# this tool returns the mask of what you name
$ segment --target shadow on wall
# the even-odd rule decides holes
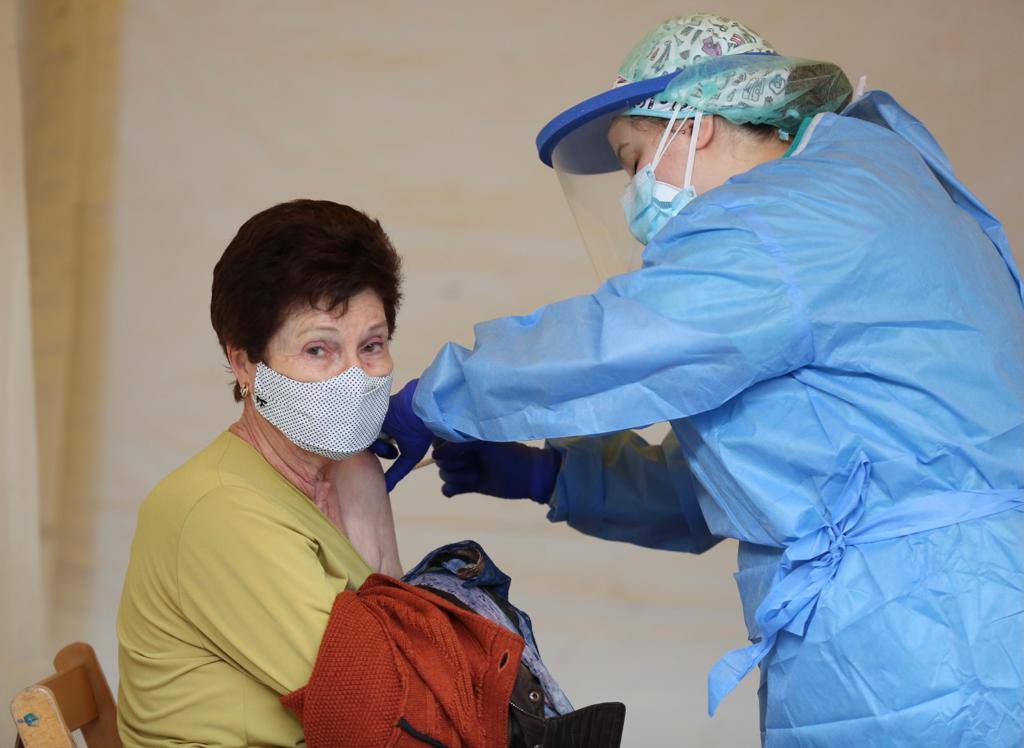
[[[56,641],[75,638],[75,632],[59,630],[68,608],[87,609],[93,596],[91,562],[96,555],[94,526],[98,519],[93,492],[104,409],[103,390],[108,298],[116,141],[119,42],[122,8],[121,0],[83,3],[75,0],[36,0],[20,3],[20,37],[32,312],[40,471],[40,520],[42,524],[44,576]]]

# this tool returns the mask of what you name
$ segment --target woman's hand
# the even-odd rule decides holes
[[[380,462],[374,454],[366,451],[345,460],[333,463],[328,471],[329,489],[333,495],[344,533],[349,541],[374,570],[395,577],[401,577],[402,569],[399,557],[393,515],[389,495],[386,489],[384,475]]]

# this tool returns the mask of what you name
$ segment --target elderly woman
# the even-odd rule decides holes
[[[279,697],[300,688],[309,678],[336,596],[344,590],[358,588],[373,571],[400,576],[392,515],[379,462],[364,449],[378,435],[390,392],[392,367],[389,345],[400,297],[400,259],[379,224],[353,208],[325,201],[302,200],[271,207],[245,222],[214,269],[211,321],[232,370],[235,400],[243,403],[241,417],[204,449],[163,480],[142,504],[118,617],[120,668],[119,723],[125,745],[295,745],[303,739],[302,725],[279,702]]]

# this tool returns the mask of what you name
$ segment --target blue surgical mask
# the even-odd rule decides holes
[[[696,197],[696,192],[691,183],[693,163],[702,114],[699,110],[695,114],[684,178],[684,186],[680,188],[656,179],[655,171],[672,141],[681,129],[672,129],[678,115],[678,111],[673,114],[651,162],[636,173],[620,200],[631,232],[642,244],[647,245],[670,219],[679,213],[691,201]]]
[[[656,180],[653,167],[649,165],[642,168],[632,179],[621,199],[630,231],[645,246],[664,226],[668,220],[680,212],[697,194],[692,186],[682,189]]]

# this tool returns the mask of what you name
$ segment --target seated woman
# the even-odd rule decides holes
[[[245,222],[214,269],[211,320],[234,375],[234,399],[243,403],[240,419],[156,487],[141,506],[117,622],[120,666],[119,727],[125,746],[162,746],[166,744],[292,746],[303,741],[302,725],[278,700],[308,681],[337,595],[358,588],[372,571],[401,576],[391,511],[379,461],[364,449],[378,436],[390,393],[392,367],[389,346],[400,298],[400,259],[379,224],[353,208],[325,201],[302,200],[271,207]]]
[[[391,511],[380,463],[366,448],[379,436],[391,388],[390,340],[400,297],[400,260],[379,224],[352,208],[325,201],[300,200],[270,208],[245,222],[214,269],[211,309],[213,326],[229,362],[242,415],[225,433],[156,486],[141,508],[118,618],[120,650],[119,728],[124,745],[286,746],[379,748],[430,744],[474,748],[619,748],[625,707],[615,702],[574,710],[540,659],[530,619],[507,600],[510,579],[471,541],[434,550],[402,580]]]

